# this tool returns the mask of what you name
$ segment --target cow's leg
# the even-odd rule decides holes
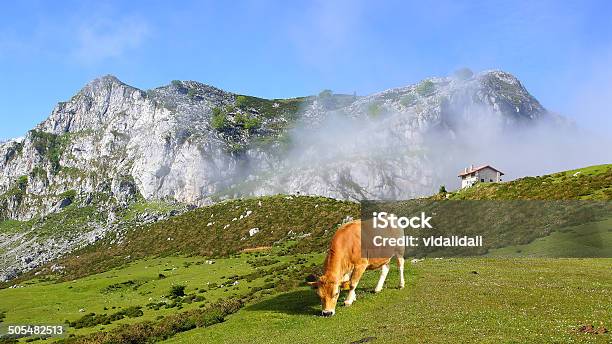
[[[390,268],[389,267],[389,262],[381,267],[381,274],[378,282],[376,287],[374,291],[377,293],[381,291],[382,291],[383,286]]]
[[[405,284],[404,273],[404,265],[405,259],[401,256],[397,255],[400,278],[400,283],[399,287],[400,289],[404,288]]]
[[[356,295],[355,291],[360,280],[363,274],[367,267],[367,265],[360,265],[355,267],[351,276],[350,281],[350,288],[349,293],[346,300],[345,299],[344,303],[346,306],[350,306],[356,299]]]
[[[341,290],[349,290],[350,288],[350,279],[352,271],[352,269],[350,272],[346,273],[343,277],[341,281]]]

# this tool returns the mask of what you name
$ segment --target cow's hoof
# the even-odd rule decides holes
[[[400,289],[404,289],[405,286],[404,285],[400,285],[399,288]]]
[[[345,300],[344,303],[345,306],[348,307],[352,305],[353,301]]]
[[[374,291],[375,293],[379,293],[383,290],[381,289],[375,289]]]

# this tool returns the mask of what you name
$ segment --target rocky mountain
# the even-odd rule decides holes
[[[451,135],[459,123],[482,111],[512,125],[533,121],[547,116],[547,112],[511,74],[490,70],[479,74],[427,79],[418,84],[390,90],[364,97],[336,95],[328,91],[312,97],[270,100],[238,95],[192,81],[174,81],[169,85],[146,91],[126,85],[111,75],[92,81],[68,101],[59,103],[48,118],[27,134],[25,139],[1,144],[0,149],[0,214],[6,218],[27,220],[37,215],[53,212],[73,202],[88,204],[100,198],[122,207],[138,199],[171,199],[184,203],[200,205],[235,196],[268,194],[278,192],[316,194],[345,199],[409,197],[430,192],[436,180],[425,165],[427,157],[419,154],[424,134],[434,129],[442,129]],[[376,127],[376,136],[383,135],[399,140],[396,144],[413,150],[413,156],[402,160],[403,168],[363,166],[361,158],[353,161],[334,155],[333,160],[314,164],[310,161],[335,150],[337,145],[330,141],[325,152],[307,152],[316,142],[300,142],[295,129],[311,130],[309,137],[317,137],[316,129],[326,126],[329,118],[340,118],[348,122],[335,123],[343,132],[351,124],[358,123],[352,129]]]
[[[388,90],[367,96],[341,95],[326,90],[316,96],[288,99],[264,99],[231,93],[193,81],[173,81],[168,85],[145,91],[125,84],[113,76],[104,76],[89,83],[68,101],[59,103],[48,118],[20,139],[0,144],[0,220],[17,220],[30,231],[27,236],[1,233],[0,253],[7,255],[31,254],[21,265],[26,268],[32,267],[62,253],[94,241],[112,228],[118,229],[117,214],[131,205],[146,202],[160,202],[198,206],[229,198],[281,193],[314,194],[343,199],[398,199],[430,194],[457,171],[436,169],[437,164],[447,157],[434,147],[445,140],[457,140],[466,123],[494,123],[499,130],[514,129],[557,118],[545,110],[513,75],[500,71],[487,71],[476,74],[463,70],[452,76],[426,79],[417,84]],[[50,215],[62,213],[66,209],[79,210],[88,209],[86,220],[73,222],[65,218],[58,223],[84,227],[69,239],[63,234],[36,240]]]

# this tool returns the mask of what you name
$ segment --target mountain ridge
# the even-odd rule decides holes
[[[426,79],[417,84],[391,89],[365,96],[334,95],[330,90],[315,96],[272,100],[236,94],[194,81],[174,81],[169,84],[145,91],[124,83],[114,76],[106,75],[89,82],[68,101],[58,103],[48,118],[35,127],[22,142],[8,141],[0,147],[0,196],[17,186],[18,179],[27,176],[28,184],[21,199],[5,199],[0,215],[6,218],[29,219],[36,215],[49,213],[61,201],[30,203],[28,195],[55,196],[75,189],[80,199],[97,192],[109,193],[104,184],[110,180],[110,193],[121,204],[127,204],[141,196],[147,199],[171,198],[180,202],[201,205],[243,194],[258,195],[280,192],[299,192],[348,199],[358,199],[365,196],[384,198],[427,194],[435,185],[434,176],[414,176],[422,180],[421,187],[388,190],[376,186],[384,172],[379,171],[372,181],[345,175],[351,164],[333,167],[334,173],[321,175],[317,171],[295,178],[304,171],[292,171],[293,161],[287,160],[287,151],[295,154],[294,129],[318,129],[332,116],[360,121],[359,125],[382,126],[389,134],[399,136],[404,146],[421,144],[424,134],[436,127],[454,127],[456,119],[484,108],[508,124],[533,121],[552,116],[511,74],[495,70],[468,75]],[[262,180],[261,174],[285,170],[289,183],[278,180]],[[240,191],[245,180],[256,180],[261,186],[252,190]],[[351,180],[342,188],[333,187],[342,178]],[[456,115],[449,107],[460,107]]]

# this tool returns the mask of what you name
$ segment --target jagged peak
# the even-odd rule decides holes
[[[191,80],[172,80],[169,84],[156,88],[157,89],[162,90],[160,89],[170,90],[174,89],[180,92],[186,89],[193,89],[208,92],[221,93],[230,94],[234,94],[234,93],[224,90],[214,86],[197,81]]]
[[[110,74],[108,74],[94,79],[88,83],[80,90],[79,94],[88,94],[95,93],[102,89],[105,89],[109,87],[125,87],[133,89],[138,89],[134,87],[127,84],[123,82],[115,76]]]

